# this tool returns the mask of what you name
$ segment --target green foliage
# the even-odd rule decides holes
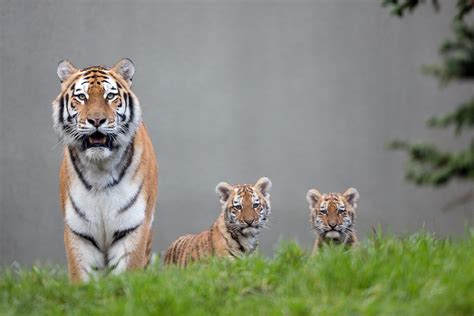
[[[390,148],[404,151],[408,154],[410,159],[407,164],[405,176],[410,181],[418,185],[425,185],[438,186],[446,184],[451,180],[455,178],[474,181],[474,139],[470,146],[457,152],[452,152],[439,149],[436,145],[428,143],[411,143],[406,141],[396,140],[389,145]],[[474,0],[458,0],[456,5],[457,11],[453,19],[453,30],[454,38],[445,40],[440,47],[439,52],[442,62],[438,65],[425,65],[422,69],[425,73],[437,77],[441,84],[445,85],[452,81],[468,81],[471,85],[474,78],[474,25],[466,21],[466,17],[471,13],[474,7]],[[474,97],[468,101],[460,105],[453,111],[442,116],[434,117],[427,121],[427,127],[447,128],[454,125],[456,136],[464,130],[474,128]],[[382,0],[382,6],[391,6],[393,14],[402,17],[406,11],[412,12],[419,4],[427,2],[423,0]],[[432,1],[433,6],[438,10],[440,4],[436,1]]]
[[[403,238],[380,236],[348,251],[337,246],[324,249],[315,257],[311,257],[295,243],[285,243],[277,249],[275,257],[271,259],[256,255],[234,262],[223,260],[212,260],[208,263],[194,264],[185,269],[173,267],[166,268],[157,264],[146,271],[106,277],[80,285],[73,285],[68,282],[66,274],[61,268],[34,268],[30,270],[4,271],[0,276],[0,315],[146,315],[150,314],[179,315],[398,315],[474,315],[474,275],[471,270],[474,259],[474,231],[470,231],[463,240],[438,239],[428,233],[419,233]]]
[[[474,141],[467,149],[457,152],[440,151],[435,145],[428,143],[411,143],[397,140],[390,143],[390,148],[403,150],[407,152],[410,158],[410,162],[406,165],[406,178],[418,185],[427,185],[440,186],[445,184],[454,177],[469,180],[474,180]]]
[[[440,6],[438,0],[433,0],[429,1],[425,0],[382,0],[382,5],[385,6],[390,6],[392,10],[391,13],[394,15],[401,17],[408,11],[410,13],[415,9],[421,4],[423,4],[430,1],[435,10],[439,10]]]

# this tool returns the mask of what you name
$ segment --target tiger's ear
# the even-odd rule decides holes
[[[267,198],[269,197],[269,193],[267,193],[271,190],[272,184],[272,182],[266,177],[261,177],[256,183],[254,186],[263,196]]]
[[[230,196],[232,192],[233,188],[231,185],[225,182],[220,182],[216,187],[215,192],[219,195],[220,199],[220,201],[222,204],[226,203]]]
[[[357,206],[356,202],[357,202],[359,198],[359,194],[357,190],[355,188],[351,187],[345,191],[343,195],[347,202],[354,208],[358,207]]]
[[[59,62],[57,70],[57,74],[61,82],[63,82],[70,78],[73,74],[77,72],[78,70],[72,63],[67,60],[63,60]]]
[[[322,195],[318,190],[314,189],[310,189],[307,193],[306,198],[310,206],[310,207],[314,207],[318,203],[322,196]]]
[[[121,76],[128,82],[129,86],[133,85],[132,84],[132,80],[135,70],[134,64],[131,60],[127,58],[122,58],[124,59],[119,60],[112,68],[113,71],[117,73]]]

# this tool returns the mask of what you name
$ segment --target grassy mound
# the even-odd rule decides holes
[[[115,277],[109,276],[83,285],[71,285],[63,268],[35,268],[19,271],[5,271],[0,274],[0,315],[66,314],[89,315],[145,315],[149,314],[178,315],[316,315],[474,315],[474,231],[469,233],[461,240],[440,240],[426,233],[415,234],[404,238],[386,237],[365,242],[359,248],[347,251],[339,247],[328,248],[315,257],[310,257],[295,243],[282,244],[271,259],[256,255],[234,262],[215,260],[205,264],[195,264],[185,269],[166,268],[159,263],[144,272],[128,273]]]

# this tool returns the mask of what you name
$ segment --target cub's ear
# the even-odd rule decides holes
[[[135,70],[134,64],[131,60],[127,58],[122,58],[124,59],[119,60],[112,68],[113,71],[117,73],[121,76],[128,82],[129,86],[133,85],[132,84],[132,80]]]
[[[232,192],[233,188],[231,185],[225,182],[222,182],[217,185],[215,190],[218,195],[219,195],[221,204],[222,204],[226,203],[230,196]]]
[[[318,203],[322,196],[322,195],[318,190],[314,189],[310,189],[307,193],[306,198],[310,206],[310,207],[314,207]]]
[[[356,204],[359,198],[359,194],[357,190],[355,188],[351,187],[344,192],[343,196],[352,207],[355,208],[357,207],[357,204]]]
[[[58,64],[57,73],[57,74],[61,82],[63,82],[70,78],[73,74],[77,72],[78,70],[72,63],[67,60],[63,60]]]
[[[267,193],[271,190],[272,184],[272,182],[266,177],[261,177],[256,183],[254,186],[258,191],[260,191],[263,196],[267,198],[269,197],[269,193]]]

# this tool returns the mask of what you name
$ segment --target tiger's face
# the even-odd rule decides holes
[[[223,207],[226,223],[231,230],[238,231],[245,235],[257,235],[259,229],[264,226],[271,211],[269,190],[271,189],[271,181],[266,176],[259,179],[255,185],[250,185],[246,184],[233,186],[223,181],[217,185],[216,190],[220,197],[220,201]]]
[[[358,191],[354,188],[350,188],[342,194],[338,193],[321,194],[318,190],[314,189],[309,190],[307,194],[307,201],[309,202],[310,214],[310,221],[318,236],[324,239],[328,239],[340,242],[345,242],[349,236],[353,229],[355,215],[356,203],[359,197]]]
[[[123,59],[110,69],[102,66],[95,66],[77,70],[69,61],[62,61],[58,66],[58,75],[61,81],[61,92],[53,104],[53,117],[55,129],[64,144],[70,146],[74,146],[86,154],[87,158],[101,160],[109,157],[119,148],[129,144],[141,119],[141,111],[136,97],[130,89],[134,70],[133,63],[127,59]]]

